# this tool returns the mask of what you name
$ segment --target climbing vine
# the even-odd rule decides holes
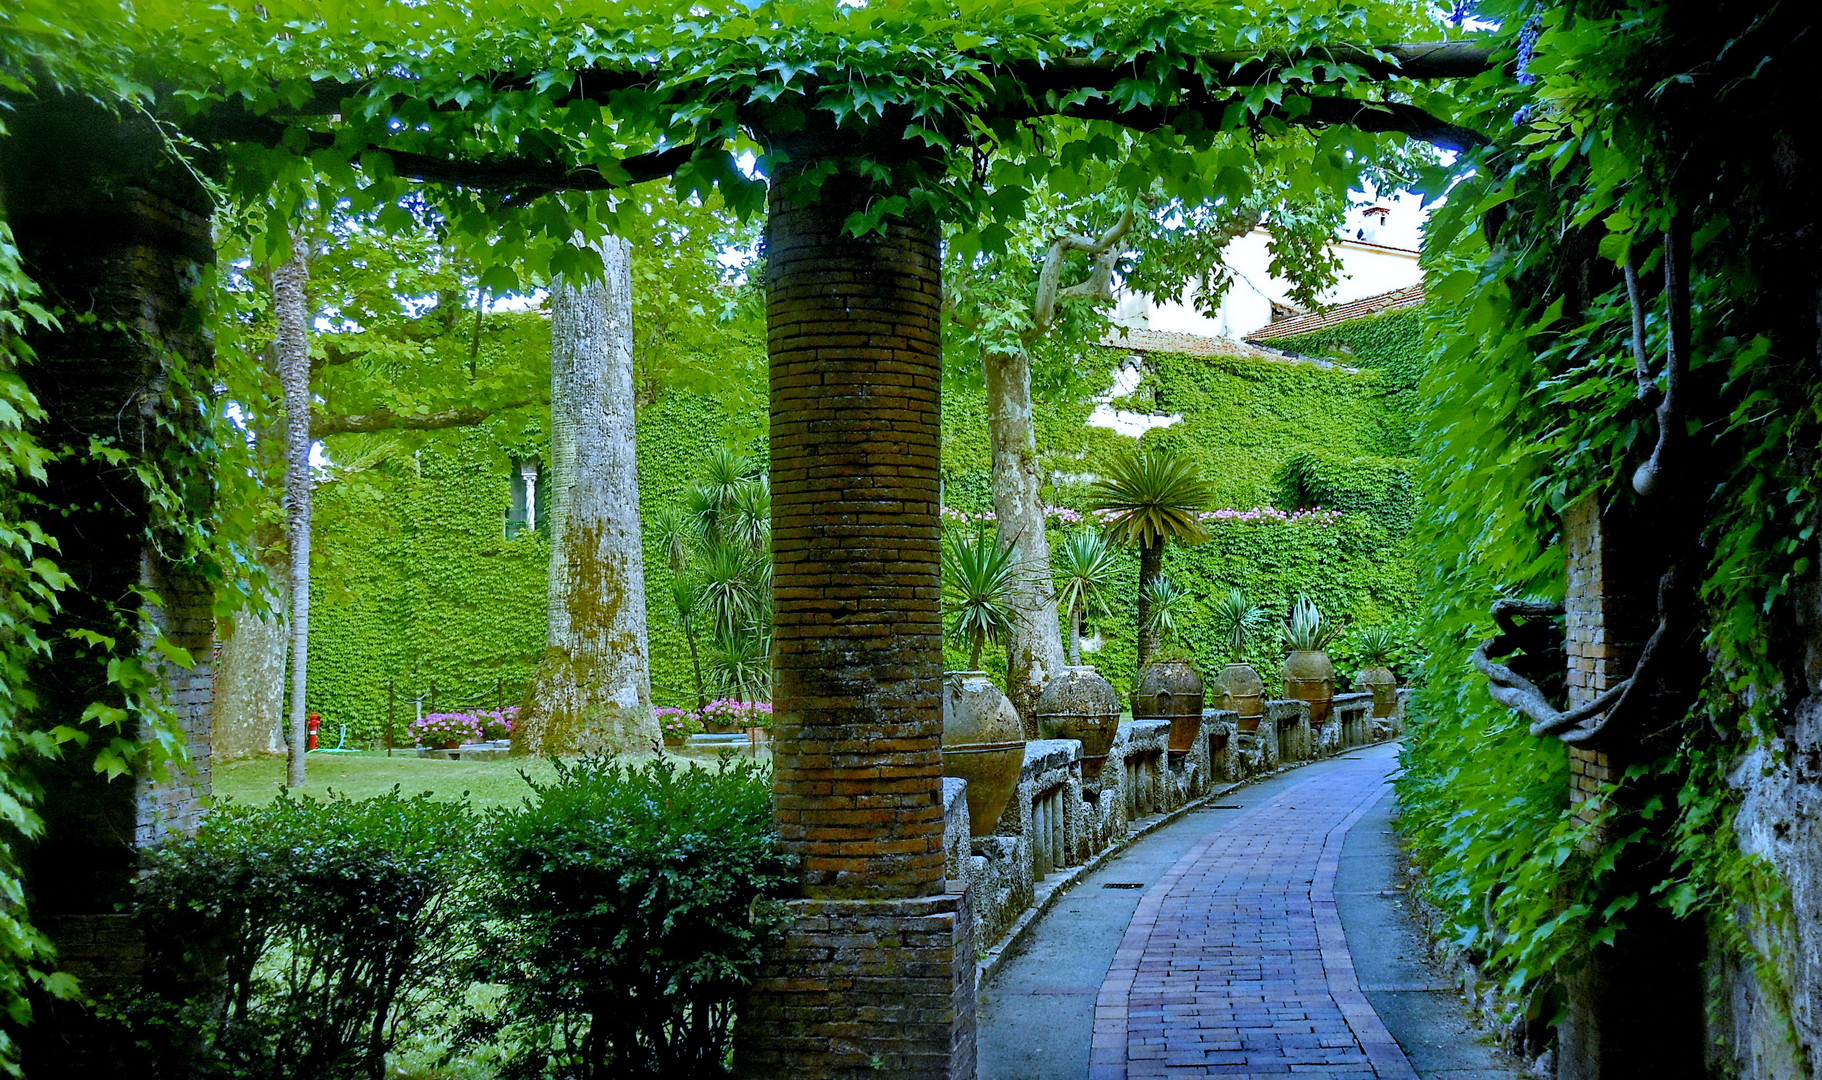
[[[1486,4],[1519,80],[1483,80],[1463,104],[1499,135],[1431,223],[1427,253],[1438,360],[1425,379],[1419,543],[1434,673],[1400,781],[1409,823],[1436,899],[1453,919],[1459,939],[1546,1016],[1554,1005],[1551,973],[1615,937],[1633,912],[1651,905],[1704,918],[1719,957],[1750,969],[1774,1010],[1791,990],[1787,898],[1763,852],[1743,851],[1738,790],[1779,769],[1766,741],[1784,731],[1807,685],[1801,657],[1818,633],[1800,598],[1814,587],[1818,506],[1815,451],[1822,429],[1813,309],[1822,289],[1816,265],[1789,246],[1812,219],[1796,192],[1813,187],[1819,154],[1790,111],[1814,99],[1806,55],[1792,46],[1815,30],[1809,15],[1784,6],[1698,15],[1677,5],[1584,0],[1554,5]],[[1698,611],[1700,684],[1680,715],[1659,717],[1644,761],[1615,782],[1641,793],[1641,814],[1613,836],[1612,821],[1585,825],[1569,814],[1564,753],[1497,704],[1467,662],[1470,649],[1493,633],[1487,610],[1501,596],[1561,599],[1563,583],[1559,512],[1585,494],[1625,509],[1649,487],[1633,470],[1650,457],[1680,508],[1672,521],[1693,533],[1689,569],[1665,593]],[[1792,1027],[1793,1074],[1807,1073],[1805,1039]],[[1618,866],[1655,867],[1649,882],[1617,874]],[[1665,270],[1678,244],[1687,246],[1687,271]],[[1657,408],[1679,379],[1678,405]]]

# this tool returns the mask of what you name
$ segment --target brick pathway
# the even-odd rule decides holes
[[[1346,831],[1384,794],[1387,778],[1396,768],[1396,753],[1366,751],[1361,757],[1281,791],[1198,843],[1152,887],[1141,902],[1098,993],[1089,1080],[1153,1077],[1372,1077],[1417,1080],[1412,1068],[1359,988],[1335,906],[1334,879]]]

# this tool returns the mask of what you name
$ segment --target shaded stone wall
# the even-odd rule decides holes
[[[1558,1031],[1557,1080],[1627,1080],[1642,1076],[1671,1080],[1704,1076],[1702,955],[1705,947],[1697,921],[1673,918],[1655,904],[1642,904],[1624,914],[1613,942],[1592,946],[1584,959],[1561,974],[1568,1005]],[[1656,616],[1656,581],[1661,570],[1643,526],[1623,510],[1603,506],[1592,495],[1566,508],[1563,520],[1567,575],[1565,609],[1569,699],[1581,705],[1630,675]],[[1605,788],[1623,777],[1639,735],[1621,736],[1612,744],[1595,747],[1570,746],[1570,811],[1588,822],[1609,811],[1609,831],[1651,826],[1636,811],[1652,793],[1633,786]],[[1612,894],[1652,888],[1668,870],[1654,854],[1655,844],[1634,845],[1602,881]],[[1590,847],[1602,847],[1608,836],[1597,832]]]
[[[35,431],[45,445],[65,451],[49,468],[47,492],[71,512],[39,518],[61,546],[55,560],[74,580],[46,637],[55,644],[34,675],[40,725],[77,725],[90,702],[120,703],[99,662],[79,659],[68,633],[83,628],[141,647],[178,722],[188,759],[161,777],[145,773],[108,779],[92,768],[100,737],[39,766],[46,834],[26,858],[31,917],[58,945],[61,966],[99,993],[135,975],[144,949],[116,908],[129,898],[145,849],[197,827],[209,796],[213,618],[210,586],[166,559],[175,541],[157,530],[157,511],[132,469],[87,455],[91,440],[103,440],[145,467],[187,454],[173,433],[202,421],[195,404],[173,405],[167,393],[173,372],[205,372],[212,356],[191,295],[213,255],[208,201],[188,172],[172,163],[158,134],[140,119],[114,117],[84,101],[49,99],[9,115],[10,137],[0,141],[0,186],[25,265],[58,313],[62,326],[30,337],[37,358],[23,373],[49,417]],[[28,1075],[50,1066],[60,1075],[109,1074],[118,1062],[85,1060],[87,1020],[76,1005],[44,1002],[24,1044]],[[160,632],[198,661],[187,671],[159,658],[150,645]],[[176,480],[175,491],[192,512],[207,513],[208,487]]]
[[[1812,1075],[1822,1066],[1822,589],[1811,583],[1801,603],[1806,648],[1803,695],[1797,699],[1786,727],[1742,757],[1729,781],[1742,794],[1735,825],[1742,850],[1766,860],[1788,893],[1788,918],[1779,924],[1750,926],[1756,945],[1771,959],[1776,980],[1766,979],[1749,964],[1717,958],[1711,965],[1716,991],[1711,1037],[1717,1074],[1734,1073],[1742,1080],[1769,1080]],[[1812,557],[1822,563],[1822,549],[1813,549]]]

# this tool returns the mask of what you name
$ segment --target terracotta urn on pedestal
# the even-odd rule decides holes
[[[1216,679],[1217,708],[1236,712],[1238,716],[1238,730],[1242,732],[1256,732],[1263,717],[1263,702],[1264,684],[1259,674],[1249,663],[1237,662],[1226,666]]]
[[[1321,724],[1328,718],[1333,698],[1333,664],[1324,650],[1295,650],[1288,655],[1282,665],[1281,672],[1286,698],[1308,702],[1311,724]]]
[[[1037,724],[1040,736],[1047,739],[1075,739],[1083,743],[1082,773],[1085,792],[1098,794],[1101,775],[1118,727],[1120,707],[1117,695],[1110,683],[1090,665],[1066,666],[1046,684],[1036,704]]]
[[[1379,719],[1390,717],[1395,710],[1397,683],[1394,673],[1385,665],[1375,665],[1364,668],[1356,678],[1356,689],[1370,691],[1373,696],[1372,718]]]
[[[942,752],[944,776],[965,779],[971,836],[978,838],[993,834],[1009,799],[1017,788],[1027,742],[1016,709],[984,672],[949,672],[944,683]]]
[[[1133,711],[1135,720],[1169,719],[1170,723],[1169,753],[1180,756],[1191,751],[1200,732],[1204,697],[1204,684],[1193,668],[1186,661],[1171,659],[1149,664],[1141,673],[1135,690]]]

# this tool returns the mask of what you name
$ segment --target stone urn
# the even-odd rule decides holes
[[[977,838],[993,834],[1007,803],[1017,788],[1024,758],[1026,741],[1017,710],[984,672],[952,672],[946,676],[943,695],[942,774],[965,780],[971,835]]]
[[[1289,653],[1281,668],[1285,696],[1290,699],[1306,701],[1309,705],[1311,724],[1321,724],[1327,720],[1333,700],[1333,665],[1326,652],[1319,650],[1296,650]]]
[[[1236,712],[1238,716],[1238,730],[1242,732],[1256,732],[1263,717],[1263,702],[1264,684],[1259,674],[1249,663],[1237,662],[1227,666],[1217,677],[1215,686],[1218,696],[1217,708]]]
[[[1036,720],[1040,737],[1050,739],[1075,739],[1083,743],[1082,773],[1085,790],[1098,793],[1100,778],[1118,727],[1120,704],[1113,687],[1092,665],[1068,666],[1048,681],[1036,704]]]
[[[1168,749],[1171,754],[1180,756],[1191,751],[1200,732],[1204,702],[1204,685],[1199,675],[1187,662],[1173,659],[1150,663],[1141,673],[1134,695],[1134,720],[1168,719],[1170,723]]]
[[[1397,683],[1394,673],[1383,664],[1364,668],[1357,677],[1355,683],[1356,689],[1368,691],[1373,695],[1372,718],[1377,719],[1389,718],[1395,710]]]

